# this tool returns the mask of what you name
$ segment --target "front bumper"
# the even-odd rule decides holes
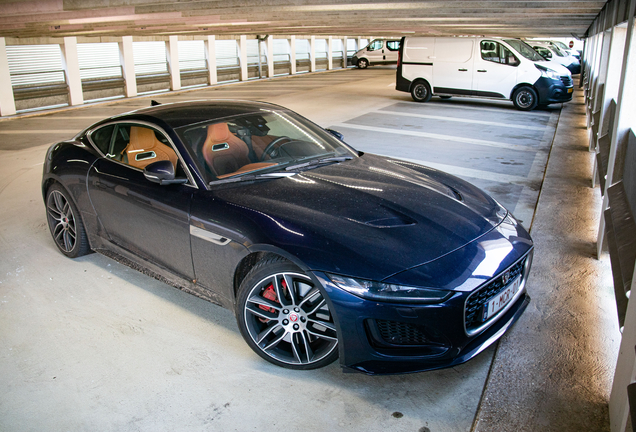
[[[394,283],[398,279],[407,280],[411,277],[421,279],[431,272],[437,273],[438,287],[456,286],[451,297],[439,304],[388,303],[367,300],[346,292],[331,282],[324,273],[314,271],[314,275],[326,290],[338,331],[341,366],[347,371],[354,371],[369,374],[388,374],[416,372],[450,367],[470,360],[496,341],[515,323],[531,300],[526,291],[526,282],[532,259],[532,242],[523,228],[519,226],[517,232],[503,239],[500,230],[495,230],[463,248],[433,262],[392,277]],[[467,300],[501,280],[507,272],[516,266],[522,268],[518,274],[521,279],[518,291],[507,305],[491,318],[482,323],[467,325],[468,307]],[[502,289],[488,293],[483,305],[500,294],[516,280],[516,276],[501,284]],[[487,267],[492,277],[485,278],[482,271]],[[439,274],[439,270],[450,266],[455,269]],[[431,280],[421,285],[432,286]]]
[[[547,105],[553,103],[557,103],[566,102],[572,100],[573,94],[573,82],[571,78],[563,76],[560,81],[544,77],[539,78],[535,84],[535,88],[538,90],[539,105]]]

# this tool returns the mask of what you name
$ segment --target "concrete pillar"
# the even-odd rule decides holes
[[[135,68],[133,46],[133,36],[123,36],[122,41],[118,43],[119,45],[120,63],[122,68],[122,72],[125,83],[125,91],[126,97],[132,97],[137,96],[137,89]]]
[[[240,75],[240,81],[247,81],[248,79],[247,51],[247,40],[246,35],[241,35],[239,42],[239,53]]]
[[[16,115],[16,109],[11,80],[6,48],[5,37],[0,37],[0,116]]]
[[[347,49],[348,39],[349,38],[345,37],[343,39],[343,45],[342,62],[342,66],[343,68],[347,68],[348,64],[348,60],[347,58],[348,54]]]
[[[363,48],[362,45],[362,37],[357,37],[356,41],[356,45],[355,50],[357,51]]]
[[[168,66],[168,71],[170,75],[170,90],[180,90],[181,86],[180,73],[179,61],[178,48],[178,36],[174,35],[171,35],[166,43],[166,55]]]
[[[310,72],[315,72],[316,70],[315,46],[315,36],[311,36],[310,39]]]
[[[328,64],[327,69],[332,71],[333,67],[333,52],[332,54],[333,46],[333,40],[332,36],[329,36],[327,40],[328,58]]]
[[[291,36],[290,37],[290,54],[291,70],[290,74],[295,76],[296,72],[296,51],[295,36],[293,35]]]
[[[272,35],[267,36],[266,47],[267,60],[268,72],[268,77],[273,79],[274,75],[274,39]]]
[[[217,84],[218,80],[217,75],[216,54],[215,41],[215,35],[208,35],[204,42],[205,46],[205,53],[207,62],[208,72],[208,83],[211,85]]]
[[[605,74],[605,88],[603,98],[601,102],[602,111],[600,121],[600,125],[604,125],[607,121],[605,117],[608,112],[610,101],[614,98],[617,102],[622,67],[625,44],[627,34],[627,30],[626,26],[612,28],[610,39],[611,41],[608,55],[608,59]],[[599,137],[603,132],[599,127]],[[613,129],[613,125],[609,125],[609,129]]]
[[[84,103],[77,49],[77,37],[64,37],[64,42],[62,46],[62,61],[65,72],[66,82],[69,88],[69,104],[73,106],[76,105],[80,105]]]

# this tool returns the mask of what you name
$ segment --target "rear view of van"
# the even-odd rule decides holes
[[[548,63],[528,45],[517,39],[488,38],[484,37],[403,37],[400,46],[396,82],[396,90],[410,92],[416,102],[427,102],[433,95],[448,98],[454,96],[465,96],[511,100],[517,109],[524,110],[531,110],[538,106],[545,106],[552,103],[566,102],[572,100],[573,84],[570,72],[562,66]]]

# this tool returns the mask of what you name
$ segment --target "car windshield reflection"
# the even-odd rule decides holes
[[[182,141],[197,163],[203,176],[208,183],[233,179],[254,179],[260,175],[280,171],[311,169],[322,164],[339,162],[357,157],[356,152],[328,132],[299,116],[287,111],[261,110],[255,113],[225,118],[212,122],[195,124],[176,129]]]

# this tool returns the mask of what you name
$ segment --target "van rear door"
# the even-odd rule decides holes
[[[437,38],[435,42],[435,51],[433,59],[433,94],[459,94],[470,95],[472,91],[473,71],[473,56],[475,41],[474,39],[452,38],[453,39],[441,38]]]
[[[497,97],[510,99],[512,90],[517,84],[518,67],[521,61],[509,49],[498,41],[485,39],[480,41],[476,49],[475,62],[474,60],[475,71],[473,79],[473,88],[475,96],[490,97]]]

